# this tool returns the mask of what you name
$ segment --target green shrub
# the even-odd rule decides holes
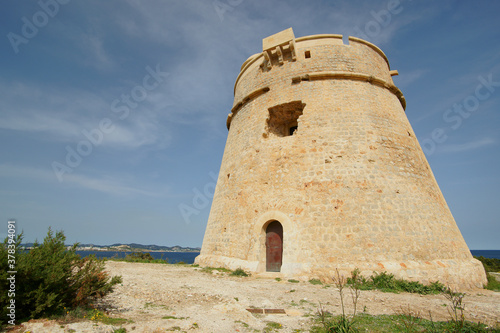
[[[499,332],[498,328],[487,327],[485,324],[464,321],[462,329],[458,331],[455,325],[452,321],[434,321],[422,318],[417,314],[411,319],[412,323],[408,322],[408,316],[403,314],[385,315],[379,315],[359,314],[354,323],[350,328],[351,332],[372,332],[389,333],[412,332],[467,332],[473,333]],[[315,318],[314,323],[310,330],[313,333],[346,332],[342,323],[342,316],[329,316],[326,323],[322,323],[320,318]]]
[[[107,260],[120,261],[130,262],[147,263],[155,263],[168,264],[168,258],[163,259],[163,258],[158,259],[154,259],[154,258],[151,254],[147,252],[143,252],[139,251],[140,252],[133,252],[128,254],[124,257],[122,258],[114,257]]]
[[[386,292],[404,292],[424,294],[437,294],[442,292],[444,288],[444,285],[438,282],[433,282],[429,285],[424,285],[417,281],[409,281],[402,279],[398,279],[392,274],[385,272],[378,273],[376,272],[371,276],[368,279],[359,275],[359,270],[355,269],[352,273],[352,277],[348,279],[348,284],[353,284],[353,277],[356,277],[359,285],[359,290],[370,290],[377,289]]]
[[[236,276],[246,277],[250,275],[243,270],[244,269],[239,268],[235,270],[229,275]]]
[[[125,260],[134,262],[147,261],[149,262],[154,260],[154,259],[150,253],[146,252],[133,252],[131,253],[126,255]]]
[[[200,270],[205,273],[211,273],[215,270],[224,273],[231,273],[232,271],[226,268],[222,267],[207,267],[209,266],[201,268],[203,269]]]
[[[115,276],[110,278],[104,270],[104,261],[97,259],[93,256],[82,258],[75,253],[77,244],[68,249],[64,246],[65,236],[61,230],[54,234],[50,228],[42,244],[35,243],[33,249],[29,251],[20,251],[20,245],[23,238],[22,233],[17,236],[15,256],[16,264],[15,285],[16,323],[24,319],[45,317],[65,313],[69,309],[88,305],[96,299],[102,297],[111,292],[114,285],[121,282],[121,276]],[[8,238],[0,246],[0,283],[3,290],[7,290],[7,274]],[[7,293],[0,293],[0,310],[1,321],[6,321],[6,305],[9,300]]]
[[[494,291],[500,291],[500,283],[492,274],[488,273],[487,272],[487,276],[488,282],[484,289],[486,289]]]
[[[477,257],[475,256],[474,258],[482,262],[483,265],[487,273],[488,272],[500,272],[500,259],[494,258],[485,258],[482,256]]]
[[[317,279],[310,279],[309,282],[310,283],[314,285],[321,285],[324,284],[320,281],[322,280]]]

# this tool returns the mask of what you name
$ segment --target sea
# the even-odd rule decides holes
[[[500,250],[470,250],[473,256],[482,256],[486,258],[493,258],[500,259]]]
[[[145,251],[151,254],[154,259],[167,259],[169,263],[176,263],[183,262],[187,264],[193,264],[195,259],[201,252],[167,252]],[[76,251],[81,257],[85,257],[90,255],[94,255],[98,258],[124,258],[128,254],[133,253],[126,251]]]
[[[191,264],[194,263],[194,259],[201,253],[197,252],[160,252],[150,251],[150,253],[154,259],[167,259],[169,263],[174,263],[183,262],[187,264]],[[98,258],[122,258],[131,253],[132,252],[118,251],[76,251],[76,253],[83,257],[93,254]],[[486,258],[493,258],[500,259],[500,250],[471,250],[472,256],[482,256]]]

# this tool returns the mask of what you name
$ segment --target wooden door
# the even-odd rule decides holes
[[[266,230],[266,271],[271,272],[280,272],[281,267],[282,263],[283,243],[283,229],[281,224],[277,221],[272,221],[268,226]]]

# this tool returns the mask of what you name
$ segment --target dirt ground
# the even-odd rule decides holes
[[[317,312],[319,302],[328,311],[335,314],[341,314],[340,300],[338,289],[331,285],[314,285],[308,282],[295,283],[268,278],[250,277],[233,277],[215,270],[208,274],[193,266],[131,263],[107,261],[106,268],[113,275],[122,275],[123,283],[115,288],[114,292],[106,297],[102,305],[106,310],[108,316],[127,319],[132,322],[121,325],[106,325],[89,320],[68,324],[62,324],[54,321],[42,320],[31,321],[19,327],[16,332],[110,332],[123,326],[127,332],[261,332],[270,321],[281,324],[279,332],[307,332],[312,318]],[[394,294],[375,291],[361,291],[358,307],[358,311],[373,314],[388,314],[401,313],[403,307],[428,318],[431,310],[433,320],[446,320],[450,318],[446,307],[449,303],[443,295]],[[500,324],[500,293],[486,290],[478,290],[467,294],[464,300],[467,319],[475,322],[479,321],[495,325]],[[262,309],[283,309],[286,314],[253,314],[246,310],[251,308]]]

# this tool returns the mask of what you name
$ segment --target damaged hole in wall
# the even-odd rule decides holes
[[[270,136],[281,137],[289,136],[293,135],[297,133],[299,129],[299,117],[303,114],[303,110],[306,104],[299,101],[293,101],[291,102],[282,104],[269,108],[269,116],[267,122],[267,132]]]

